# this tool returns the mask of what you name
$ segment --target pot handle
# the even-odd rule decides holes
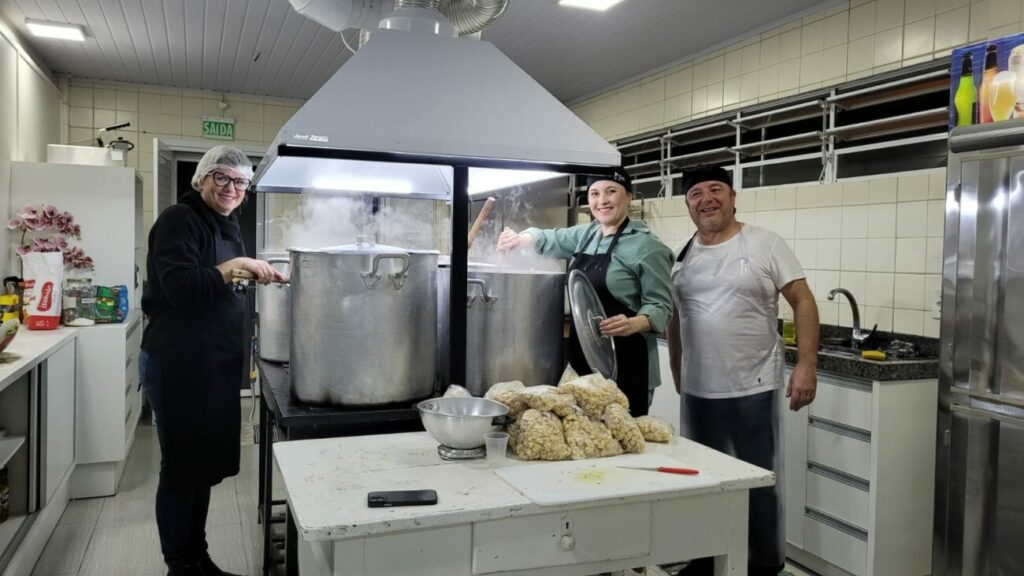
[[[515,418],[506,415],[494,417],[492,421],[492,425],[500,426],[504,427],[510,424],[515,421]]]
[[[482,299],[484,301],[486,309],[491,309],[499,298],[491,295],[485,280],[478,278],[469,278],[467,281],[467,286],[472,285],[480,285],[481,296],[472,296],[467,298],[467,308],[472,308],[473,303],[478,299]]]
[[[402,269],[398,272],[390,273],[388,275],[393,287],[396,291],[401,290],[407,277],[407,273],[411,263],[411,257],[407,254],[375,254],[372,260],[371,271],[359,273],[367,290],[373,290],[381,276],[378,270],[380,261],[386,259],[398,259],[403,261]]]

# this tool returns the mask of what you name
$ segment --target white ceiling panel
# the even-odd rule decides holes
[[[247,93],[294,98],[309,98],[350,56],[338,35],[296,14],[286,0],[0,0],[0,16],[15,28],[55,72],[84,77],[218,91]],[[598,92],[802,12],[833,3],[826,0],[627,0],[604,13],[561,7],[556,0],[512,0],[505,16],[482,34],[562,101],[571,101]],[[25,18],[75,23],[86,27],[87,42],[79,43],[33,38],[26,33]],[[346,36],[354,46],[358,34],[349,30]]]

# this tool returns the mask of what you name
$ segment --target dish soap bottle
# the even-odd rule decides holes
[[[961,69],[961,74],[954,98],[956,118],[955,126],[968,126],[977,122],[977,118],[975,117],[977,97],[976,89],[974,85],[972,57],[970,53],[963,54]]]

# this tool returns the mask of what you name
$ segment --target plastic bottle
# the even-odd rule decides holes
[[[974,85],[973,74],[973,66],[970,53],[963,54],[961,69],[961,73],[956,91],[954,96],[954,100],[956,115],[956,126],[968,126],[976,123],[977,119],[975,116],[977,97],[976,89]]]
[[[998,65],[997,46],[991,45],[986,48],[983,73],[979,100],[980,106],[980,123],[992,123],[993,119],[990,106],[991,100],[991,91],[992,83],[998,71]]]

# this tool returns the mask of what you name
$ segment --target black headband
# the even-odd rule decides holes
[[[698,166],[684,172],[682,183],[682,189],[684,194],[688,192],[694,185],[708,181],[717,181],[725,183],[731,188],[733,187],[732,177],[727,170],[717,166]]]
[[[621,168],[616,168],[612,175],[608,176],[590,176],[587,180],[587,186],[588,188],[595,183],[601,181],[613,181],[623,186],[627,192],[632,193],[632,179],[626,171],[620,167]]]

